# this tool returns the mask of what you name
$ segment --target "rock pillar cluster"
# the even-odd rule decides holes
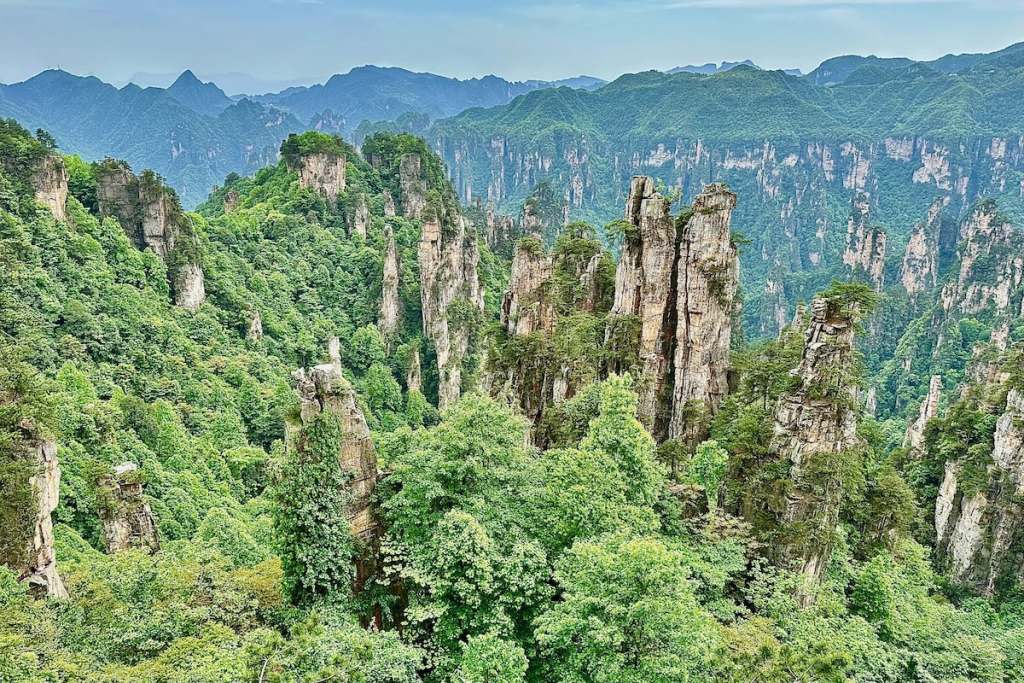
[[[468,353],[473,319],[483,308],[483,292],[478,273],[479,253],[475,234],[464,218],[457,214],[447,216],[445,225],[433,211],[427,211],[423,220],[418,251],[420,273],[421,301],[424,334],[433,343],[439,379],[438,390],[438,407],[443,409],[460,397],[463,383],[463,364]]]
[[[653,178],[637,176],[632,180],[625,213],[627,228],[616,279],[612,318],[634,317],[638,323],[638,417],[659,441],[669,436],[694,436],[704,428],[690,420],[695,408],[704,415],[714,414],[725,391],[733,313],[737,301],[738,269],[736,250],[731,241],[730,222],[737,197],[722,184],[710,184],[695,200],[693,213],[685,222],[674,219],[669,212],[669,202],[655,190]]]

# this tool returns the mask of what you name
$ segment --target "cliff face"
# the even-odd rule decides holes
[[[100,482],[100,487],[109,497],[109,504],[101,513],[105,542],[109,553],[119,552],[131,548],[143,548],[152,553],[160,549],[155,519],[149,505],[143,497],[143,487],[138,478],[138,467],[133,463],[125,463],[115,468],[113,475]]]
[[[656,192],[652,177],[637,177],[632,179],[626,204],[625,219],[631,227],[625,238],[617,271],[614,301],[611,316],[634,316],[639,319],[639,371],[637,416],[651,432],[657,431],[656,424],[665,413],[658,408],[665,403],[665,384],[670,362],[672,341],[675,336],[676,268],[678,243],[675,222],[670,214],[668,201]]]
[[[801,362],[793,374],[800,380],[797,388],[782,395],[775,408],[771,450],[788,461],[791,486],[781,520],[789,538],[776,550],[780,560],[791,566],[813,584],[818,582],[827,564],[843,497],[842,486],[830,464],[837,458],[861,445],[856,433],[856,388],[842,384],[844,375],[853,361],[854,326],[851,317],[835,304],[822,299],[813,301],[811,322],[807,330]]]
[[[195,311],[205,300],[204,272],[198,260],[198,242],[190,219],[182,210],[174,192],[165,186],[155,174],[147,171],[137,178],[126,163],[108,159],[101,163],[96,171],[97,193],[100,215],[116,218],[138,249],[149,248],[168,264],[171,288],[177,305]]]
[[[334,202],[346,186],[346,161],[344,156],[322,152],[302,156],[298,161],[297,166],[294,170],[298,173],[300,186],[312,189],[324,196],[329,202]]]
[[[68,175],[62,158],[57,155],[48,155],[41,160],[32,178],[31,183],[35,193],[36,201],[46,207],[57,221],[63,221],[67,220],[66,211],[66,202],[68,194]]]
[[[457,214],[446,219],[452,224],[443,226],[436,215],[427,216],[423,221],[418,251],[421,292],[421,303],[424,333],[434,346],[439,379],[438,394],[438,407],[442,409],[457,400],[462,391],[463,379],[462,375],[463,363],[468,353],[471,331],[469,318],[473,311],[483,311],[483,292],[478,273],[479,253],[474,232],[463,218]]]
[[[400,160],[399,171],[399,176],[401,191],[403,215],[408,218],[420,218],[426,205],[426,197],[427,187],[426,182],[422,175],[422,164],[420,156],[414,153],[403,154]]]
[[[668,210],[668,202],[655,191],[653,178],[637,177],[632,180],[624,217],[629,225],[618,268],[612,316],[632,316],[639,320],[639,350],[638,417],[658,439],[673,437],[695,438],[705,427],[688,417],[698,405],[702,415],[714,414],[726,389],[728,355],[738,282],[738,264],[731,240],[730,221],[737,197],[722,185],[709,185],[695,200],[692,215],[679,230]]]
[[[355,203],[352,211],[350,223],[350,233],[359,235],[365,238],[367,233],[367,228],[369,224],[370,218],[369,208],[365,194],[359,193],[354,200]]]
[[[756,140],[747,142],[678,136],[623,139],[567,134],[544,148],[529,139],[448,127],[432,141],[446,162],[460,197],[484,197],[501,209],[512,197],[521,196],[543,178],[570,200],[570,208],[611,218],[623,200],[623,191],[632,175],[648,174],[681,191],[684,201],[692,201],[706,183],[724,181],[744,198],[733,219],[742,226],[775,225],[775,230],[749,233],[753,243],[743,254],[746,297],[744,315],[748,330],[767,336],[776,334],[798,300],[806,300],[827,283],[846,255],[844,234],[850,226],[845,216],[837,218],[837,207],[851,206],[856,194],[863,190],[880,199],[871,220],[886,227],[888,248],[904,242],[913,226],[904,219],[908,207],[922,216],[937,195],[949,198],[948,213],[957,218],[980,196],[1021,195],[1017,175],[1024,170],[1024,142],[1017,138],[981,138],[953,146],[923,137],[888,137],[865,143],[834,137],[793,142]],[[793,271],[819,275],[819,279],[801,284],[783,276]],[[879,250],[876,243],[869,249],[854,248],[857,261]],[[883,201],[897,190],[906,201]]]
[[[379,316],[378,328],[383,336],[391,340],[398,328],[401,312],[401,304],[399,296],[400,267],[395,239],[393,234],[389,228],[386,233],[388,244],[384,262],[382,281],[382,295]]]
[[[549,291],[552,272],[552,262],[537,239],[527,239],[517,245],[512,263],[508,289],[503,297],[500,321],[510,335],[527,335],[537,332],[550,333],[554,327],[555,317],[554,303]]]
[[[675,378],[669,436],[694,444],[706,435],[704,427],[687,418],[686,406],[698,404],[704,414],[715,414],[728,389],[729,352],[739,279],[739,266],[730,228],[732,212],[736,204],[736,195],[720,184],[709,185],[695,200],[692,216],[683,229],[679,256],[677,288],[677,323],[674,368]]]
[[[339,419],[342,435],[337,451],[338,462],[343,470],[352,476],[348,484],[352,498],[345,512],[353,535],[365,541],[372,541],[378,535],[378,524],[370,503],[378,475],[376,454],[365,418],[357,404],[355,392],[347,380],[342,376],[336,341],[332,345],[331,362],[317,366],[308,371],[300,370],[292,375],[300,401],[300,421],[303,428],[323,412],[330,412]]]
[[[881,291],[884,283],[884,273],[887,239],[886,233],[879,228],[869,226],[870,198],[866,192],[859,192],[855,195],[847,229],[846,245],[843,255],[843,263],[854,272],[863,272],[873,284],[876,291]]]
[[[900,279],[904,290],[912,297],[936,287],[938,270],[939,244],[942,220],[942,213],[949,197],[938,199],[930,206],[925,220],[915,225],[907,244],[901,266]]]
[[[980,485],[977,479],[977,464],[957,461],[947,461],[935,508],[935,523],[938,557],[947,567],[952,578],[984,595],[992,595],[998,590],[1024,583],[1024,394],[1013,387],[1007,394],[1003,412],[995,427],[991,460],[982,474]]]

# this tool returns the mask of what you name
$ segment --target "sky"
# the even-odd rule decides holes
[[[493,73],[512,80],[553,79],[582,74],[610,79],[627,72],[750,58],[761,67],[813,69],[823,59],[841,54],[872,54],[930,59],[952,52],[990,52],[1024,39],[1024,0],[564,0],[553,2],[531,0],[224,0],[0,0],[0,83],[18,82],[46,68],[58,68],[120,84],[132,78],[143,85],[165,85],[187,67],[202,77],[218,76],[229,93],[245,84],[276,89],[291,84],[318,82],[362,64],[396,66],[463,78]]]

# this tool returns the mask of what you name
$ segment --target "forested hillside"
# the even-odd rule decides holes
[[[1024,681],[1024,400],[1017,330],[1022,278],[1016,227],[1001,201],[974,201],[960,222],[925,203],[901,298],[870,280],[825,282],[771,338],[748,341],[739,317],[751,299],[738,262],[752,249],[745,207],[760,189],[693,182],[682,203],[652,177],[639,176],[599,190],[621,200],[609,225],[567,221],[559,191],[535,183],[508,215],[461,203],[441,158],[410,134],[376,133],[358,149],[319,131],[288,136],[277,161],[248,176],[233,174],[191,213],[159,175],[110,158],[93,164],[60,153],[50,136],[0,123],[0,579],[0,681],[479,683],[733,681]],[[858,243],[873,239],[870,226],[850,223]],[[713,78],[755,78],[742,67]]]

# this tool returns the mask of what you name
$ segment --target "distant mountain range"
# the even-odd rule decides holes
[[[694,65],[678,66],[668,70],[664,73],[673,74],[682,72],[709,75],[728,71],[739,66],[747,66],[760,69],[755,63],[748,59],[736,62],[724,61],[717,65],[712,62],[701,65]],[[803,72],[799,69],[783,69],[786,74],[794,76],[801,76]]]
[[[598,77],[582,76],[553,81],[540,80],[510,81],[493,75],[470,79],[458,79],[392,67],[361,66],[312,86],[292,86],[269,94],[229,95],[217,82],[205,82],[187,69],[167,88],[126,85],[120,89],[93,77],[84,77],[58,70],[45,71],[21,83],[0,86],[0,116],[14,118],[27,127],[51,131],[63,150],[94,160],[110,154],[124,159],[137,168],[153,168],[177,189],[186,207],[196,206],[230,172],[246,174],[276,160],[280,141],[290,133],[313,128],[357,138],[380,127],[425,133],[436,123],[470,110],[510,105],[506,118],[544,101],[555,121],[572,121],[579,111],[563,108],[576,94],[604,90],[608,84]],[[785,70],[788,93],[808,92],[798,108],[807,118],[776,122],[792,134],[825,126],[844,125],[827,112],[833,98],[808,87],[865,84],[896,78],[906,80],[933,74],[952,74],[980,68],[1012,66],[1024,53],[1024,43],[994,53],[950,55],[925,63],[902,58],[842,56],[827,60],[805,77],[796,70]],[[760,69],[751,60],[674,67],[666,73],[672,77],[713,78],[736,71]],[[685,133],[685,112],[706,109],[727,82],[704,85],[686,82],[698,99],[689,104],[673,128]],[[630,112],[626,136],[651,125],[650,117]],[[958,99],[920,115],[945,122]],[[555,92],[564,87],[567,94],[518,102],[519,97],[542,90]],[[546,127],[512,117],[507,124],[512,130]],[[623,83],[644,82],[643,74],[616,79],[616,90],[621,92]],[[265,81],[228,75],[235,82],[258,86]],[[735,102],[750,101],[751,96],[738,91]],[[874,110],[864,112],[865,122],[877,118]],[[774,118],[761,116],[762,123],[773,125]],[[710,121],[729,121],[717,113]],[[507,133],[500,121],[494,130]],[[683,87],[674,81],[667,88]]]
[[[290,133],[315,128],[351,136],[360,122],[388,120],[411,114],[423,118],[424,124],[476,107],[488,107],[507,103],[520,94],[544,88],[561,87],[592,89],[605,84],[600,78],[583,76],[557,81],[512,82],[495,76],[463,80],[393,68],[365,66],[334,76],[322,85],[290,87],[273,94],[229,97],[216,83],[202,81],[187,69],[168,88],[140,87],[131,83],[119,89],[94,77],[83,77],[59,70],[49,70],[18,84],[0,85],[0,116],[14,118],[29,129],[42,128],[54,135],[63,150],[94,160],[110,155],[127,160],[135,169],[153,168],[177,189],[185,206],[195,206],[230,172],[246,174],[276,160],[280,141]]]

